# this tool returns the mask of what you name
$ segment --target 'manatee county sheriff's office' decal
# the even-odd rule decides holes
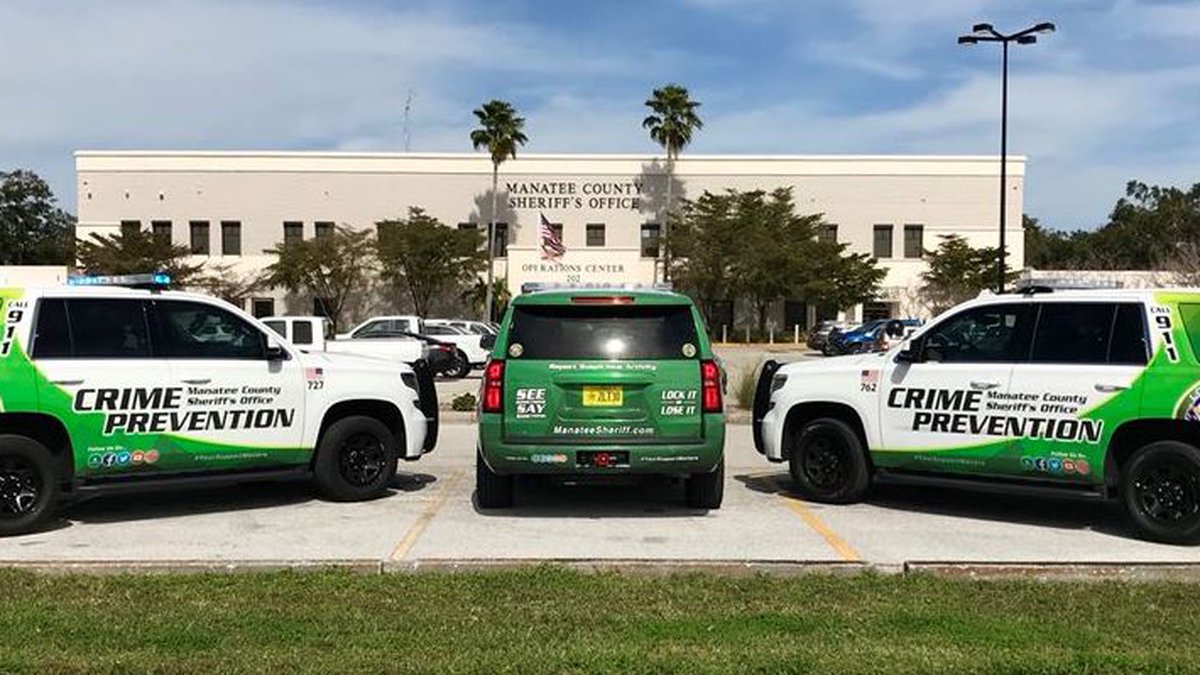
[[[1099,419],[1081,419],[1073,416],[1087,403],[1086,397],[1079,395],[1058,395],[1051,393],[1012,393],[956,389],[933,389],[896,387],[887,396],[887,407],[914,410],[911,426],[913,432],[980,435],[1002,437],[1019,437],[1098,444],[1103,436],[1104,421]]]
[[[169,387],[139,388],[85,388],[77,391],[73,400],[73,411],[80,413],[105,413],[103,433],[146,434],[258,429],[290,427],[295,423],[295,410],[281,408],[257,407],[272,404],[282,391],[277,387],[262,387],[244,386],[223,388]],[[213,409],[183,409],[187,408],[209,407]]]

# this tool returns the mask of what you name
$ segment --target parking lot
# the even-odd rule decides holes
[[[785,467],[769,464],[753,451],[749,426],[730,426],[725,500],[720,511],[704,512],[684,508],[682,485],[653,480],[630,485],[586,486],[523,482],[514,510],[482,513],[473,504],[474,426],[461,423],[446,425],[437,450],[418,462],[405,464],[390,496],[368,503],[332,503],[319,500],[308,483],[266,483],[205,490],[99,497],[71,506],[44,532],[0,540],[0,563],[92,568],[269,566],[346,565],[370,569],[475,566],[540,560],[635,564],[786,566],[801,564],[899,569],[907,563],[1200,563],[1200,548],[1171,547],[1134,540],[1117,505],[1105,503],[998,496],[931,488],[889,487],[876,490],[867,503],[845,507],[805,503],[791,494]]]

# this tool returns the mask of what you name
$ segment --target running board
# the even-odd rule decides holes
[[[880,484],[919,485],[941,487],[980,492],[1041,497],[1084,499],[1089,500],[1106,500],[1107,495],[1102,487],[1087,485],[1028,481],[987,477],[971,478],[952,477],[940,474],[931,474],[880,469],[873,475],[873,481]]]
[[[284,480],[306,477],[311,473],[306,465],[292,468],[280,469],[198,473],[184,474],[103,478],[79,481],[74,487],[73,492],[77,494],[148,491],[178,488],[189,488],[228,485],[242,482]]]

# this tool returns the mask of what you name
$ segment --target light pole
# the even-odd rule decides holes
[[[1048,22],[1043,22],[1018,32],[1005,35],[995,30],[992,24],[985,23],[975,24],[972,29],[972,34],[960,36],[957,43],[961,45],[973,45],[983,42],[997,42],[1002,44],[1002,96],[1000,170],[999,256],[997,266],[997,293],[1004,293],[1006,270],[1006,209],[1007,117],[1008,83],[1008,57],[1010,41],[1020,45],[1037,43],[1037,33],[1047,33],[1055,31],[1055,24]]]

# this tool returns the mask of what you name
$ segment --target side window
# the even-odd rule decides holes
[[[39,302],[37,309],[37,322],[32,342],[32,353],[34,358],[66,358],[71,356],[72,352],[69,327],[67,319],[65,302],[61,299],[44,299]]]
[[[313,342],[313,331],[312,324],[308,322],[298,322],[293,325],[293,333],[292,342],[297,345],[311,345]]]
[[[1028,356],[1032,330],[1033,308],[1026,304],[996,304],[966,310],[934,326],[924,338],[924,358],[930,361],[953,363],[1000,363],[1024,361]]]
[[[160,355],[173,358],[210,359],[265,359],[265,336],[252,325],[224,309],[203,303],[183,301],[158,301],[155,305],[159,333],[156,337],[156,350]]]
[[[355,338],[365,337],[377,333],[387,332],[389,322],[385,320],[376,320],[368,323],[353,334],[354,339]]]
[[[265,321],[264,324],[265,325],[280,336],[286,339],[288,337],[286,321],[272,320],[270,321]]]
[[[143,302],[139,300],[107,299],[71,299],[66,301],[67,317],[71,329],[72,353],[75,358],[150,358],[149,336]]]
[[[1041,304],[1030,361],[1034,363],[1078,364],[1106,364],[1108,359],[1109,343],[1116,307],[1113,303],[1066,303],[1046,302]]]
[[[1108,360],[1110,364],[1133,365],[1145,365],[1148,360],[1148,343],[1144,311],[1141,303],[1124,303],[1118,305],[1113,327]]]

